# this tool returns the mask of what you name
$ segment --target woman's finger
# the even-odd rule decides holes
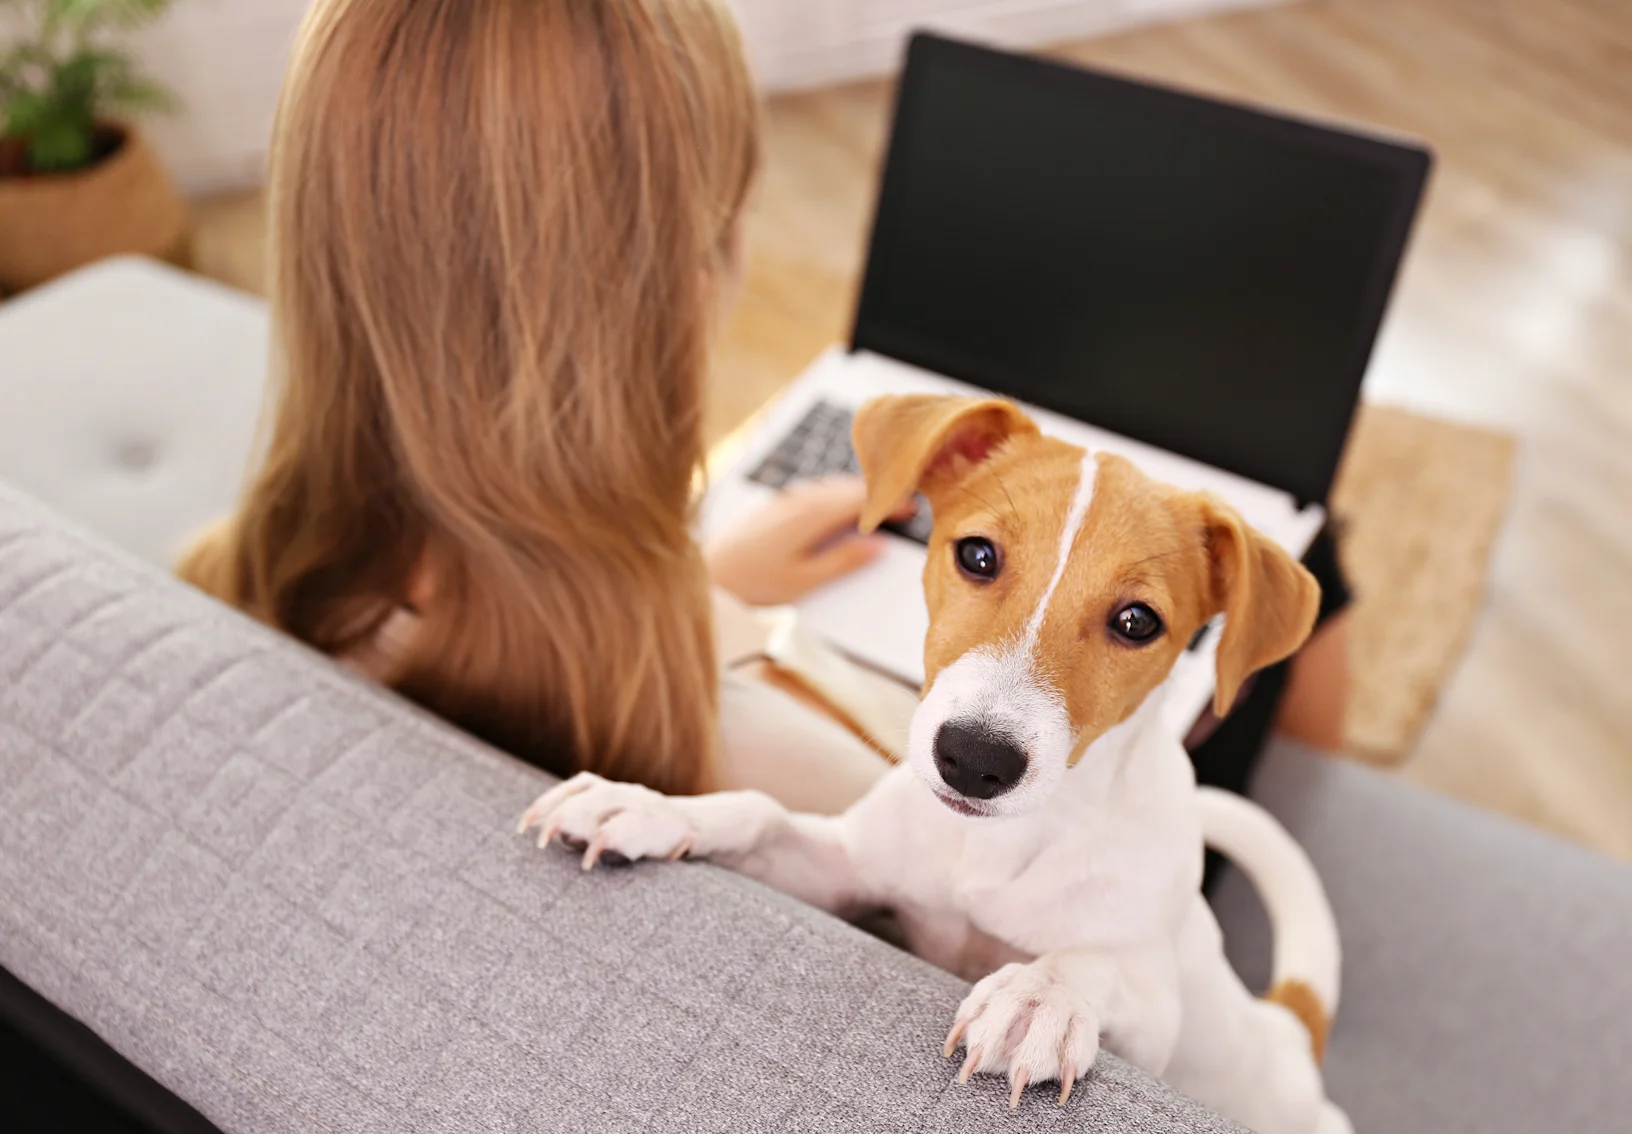
[[[830,533],[854,526],[859,518],[866,498],[865,483],[860,477],[846,475],[822,478],[802,483],[789,490],[797,494],[792,499],[797,502],[798,514],[817,532]]]
[[[894,521],[904,521],[910,519],[917,514],[919,507],[919,499],[915,494],[905,502],[892,513],[889,518]]]
[[[862,477],[846,474],[815,479],[797,484],[793,491],[809,488],[811,503],[834,518],[839,525],[853,524],[858,520],[866,500],[866,484]],[[905,500],[888,516],[892,520],[907,520],[917,513],[919,505],[918,496],[912,495]]]
[[[804,563],[801,573],[808,589],[813,589],[874,562],[884,550],[883,538],[878,536],[858,536],[843,538],[812,554]]]

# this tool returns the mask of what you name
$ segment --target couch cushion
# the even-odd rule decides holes
[[[472,742],[289,642],[63,525],[39,506],[0,486],[0,814],[0,963],[228,1131],[718,1130],[1223,1130],[1236,1128],[1108,1057],[1063,1110],[1040,1088],[1011,1116],[999,1081],[957,1087],[939,1044],[966,985],[856,930],[742,878],[705,865],[644,865],[583,875],[568,854],[538,852],[512,832],[516,815],[546,782],[541,773]]]
[[[231,507],[246,472],[267,366],[268,318],[264,302],[151,260],[123,256],[93,264],[0,306],[0,480],[9,480],[116,543],[153,562],[170,563],[190,535]]]
[[[1270,749],[1253,791],[1306,846],[1325,880],[1344,938],[1343,1000],[1333,1030],[1326,1070],[1329,1090],[1361,1131],[1426,1134],[1457,1130],[1518,1134],[1544,1130],[1626,1130],[1632,1117],[1632,869],[1539,832],[1437,796],[1366,768],[1282,745]],[[1233,872],[1220,888],[1217,904],[1232,960],[1260,988],[1267,975],[1267,923],[1249,887]]]

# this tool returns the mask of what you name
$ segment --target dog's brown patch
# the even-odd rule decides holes
[[[1308,984],[1294,978],[1289,978],[1278,983],[1268,991],[1264,999],[1287,1009],[1302,1023],[1309,1034],[1316,1063],[1323,1063],[1331,1022],[1328,1013],[1315,992]]]

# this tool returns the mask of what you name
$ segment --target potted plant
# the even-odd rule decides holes
[[[130,56],[111,45],[116,36],[158,18],[171,0],[0,0],[0,292],[20,290],[91,261],[122,252],[175,257],[185,250],[187,207],[146,141],[125,115],[169,106],[172,97],[162,87],[140,76]]]

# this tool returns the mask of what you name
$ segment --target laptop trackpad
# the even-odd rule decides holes
[[[828,585],[797,604],[803,626],[861,660],[885,670],[917,686],[923,683],[923,645],[929,624],[921,589],[925,554],[923,546],[898,536],[886,536],[886,552],[870,566]]]

